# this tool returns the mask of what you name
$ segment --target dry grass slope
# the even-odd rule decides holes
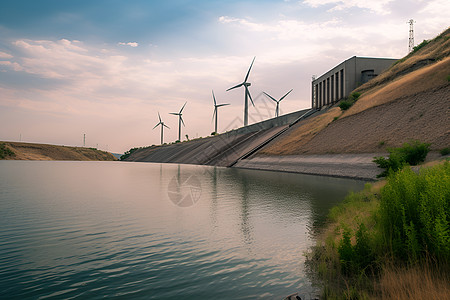
[[[348,110],[344,112],[335,107],[315,117],[302,121],[287,132],[261,150],[257,155],[285,155],[339,153],[358,153],[381,152],[385,151],[386,147],[397,147],[410,139],[419,139],[423,141],[432,143],[432,149],[436,150],[450,146],[450,124],[449,120],[450,110],[450,83],[448,79],[450,72],[450,28],[415,52],[408,55],[382,74],[357,89],[362,94],[356,103]]]
[[[117,160],[111,153],[90,148],[61,146],[44,144],[42,144],[11,142],[0,142],[14,152],[15,156],[9,157],[6,159],[19,160],[59,160],[82,161],[112,161]]]
[[[450,278],[444,274],[442,274],[438,271],[435,271],[436,267],[432,268],[428,265],[405,269],[390,267],[385,269],[381,278],[379,289],[381,293],[381,299],[450,299]]]

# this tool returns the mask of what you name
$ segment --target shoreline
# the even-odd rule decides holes
[[[374,156],[386,156],[386,153],[360,153],[358,154],[327,154],[276,156],[259,156],[239,161],[234,167],[236,168],[262,170],[283,172],[332,177],[354,179],[366,181],[377,181],[376,176],[382,171],[373,161]]]

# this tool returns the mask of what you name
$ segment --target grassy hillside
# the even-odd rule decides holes
[[[355,90],[362,93],[357,102],[348,110],[342,111],[336,106],[314,117],[298,123],[282,136],[271,143],[257,154],[261,155],[281,155],[337,153],[359,153],[382,152],[388,147],[397,147],[411,139],[418,139],[425,142],[431,143],[431,150],[437,150],[450,146],[450,125],[448,118],[450,111],[449,103],[450,97],[450,29],[448,29],[434,39],[418,46],[416,51],[401,59],[385,72]]]
[[[112,161],[117,160],[111,153],[91,148],[75,147],[61,146],[44,144],[9,142],[0,142],[0,159],[15,160],[59,160],[82,161]]]

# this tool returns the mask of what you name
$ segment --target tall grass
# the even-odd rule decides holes
[[[378,298],[383,299],[450,299],[450,278],[448,274],[438,269],[430,262],[420,266],[416,266],[408,268],[398,267],[391,265],[385,267],[379,282]]]
[[[444,164],[433,168],[420,169],[419,174],[414,173],[409,167],[388,177],[388,184],[381,190],[380,209],[380,227],[387,250],[397,259],[407,262],[413,263],[421,259],[425,255],[430,255],[439,260],[450,261],[450,164],[446,161]]]
[[[442,164],[422,169],[416,173],[407,167],[388,176],[384,187],[375,192],[369,185],[363,192],[348,195],[344,203],[332,209],[329,217],[335,224],[328,229],[324,244],[317,246],[309,258],[313,269],[316,268],[325,287],[324,299],[361,299],[370,296],[391,299],[421,299],[427,292],[432,299],[443,299],[435,296],[446,295],[434,289],[442,289],[443,285],[448,292],[450,288],[450,203],[450,163],[447,161]],[[425,286],[419,285],[422,273]]]

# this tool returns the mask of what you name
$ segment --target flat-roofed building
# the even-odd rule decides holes
[[[365,83],[391,66],[398,59],[382,58],[377,58],[359,57],[353,56],[338,65],[312,81],[312,108],[316,108],[318,109],[324,106],[332,104],[344,98],[349,96],[350,92],[362,84]]]

